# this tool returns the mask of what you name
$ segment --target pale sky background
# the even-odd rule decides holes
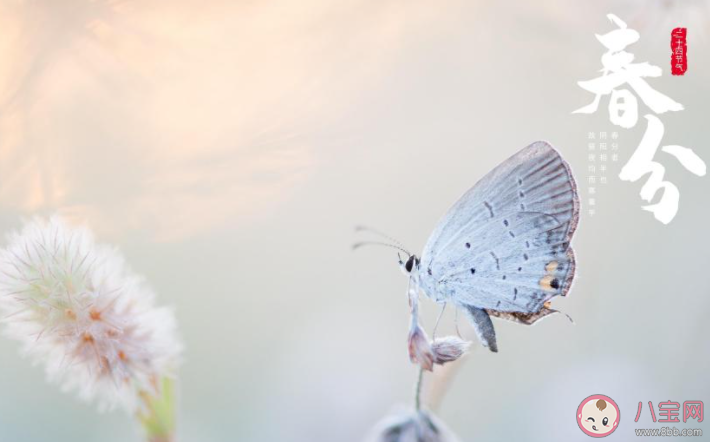
[[[595,116],[570,114],[593,99],[575,83],[598,76],[603,48],[593,36],[614,29],[604,15],[613,11],[641,33],[641,41],[627,49],[665,72],[650,85],[685,105],[685,111],[660,116],[666,127],[664,143],[691,147],[709,163],[708,132],[708,1],[481,2],[477,1],[261,1],[1,0],[0,15],[0,231],[8,233],[28,217],[59,212],[71,221],[89,224],[101,242],[115,243],[157,292],[161,303],[175,307],[187,351],[181,373],[180,442],[357,442],[396,405],[410,403],[417,370],[408,363],[406,282],[390,249],[351,251],[355,224],[368,224],[388,232],[418,254],[438,219],[455,199],[498,163],[534,140],[547,139],[570,161],[580,183],[583,206],[587,207],[587,133],[614,130],[604,105]],[[620,162],[609,164],[609,184],[598,187],[596,216],[584,213],[573,243],[578,256],[578,276],[570,296],[553,304],[575,319],[575,326],[559,315],[530,328],[496,321],[500,354],[491,354],[475,343],[437,414],[465,441],[586,441],[573,416],[586,396],[604,393],[617,401],[622,413],[616,440],[630,439],[634,428],[655,428],[646,405],[638,425],[633,422],[638,402],[710,400],[707,310],[710,306],[709,178],[692,176],[664,152],[656,155],[681,193],[679,214],[668,227],[641,210],[640,183],[621,182],[616,176],[643,136],[643,120],[632,130],[620,130]],[[0,339],[0,441],[138,441],[131,419],[120,412],[103,415],[45,382],[42,369],[19,357],[15,341]],[[670,76],[670,30],[677,26],[689,27],[689,74]],[[430,331],[437,309],[425,300],[425,325]],[[677,428],[700,428],[710,435],[710,423],[679,424]],[[453,312],[447,312],[444,330],[452,330]],[[471,334],[461,317],[462,332]]]

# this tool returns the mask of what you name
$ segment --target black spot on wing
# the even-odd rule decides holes
[[[491,250],[490,254],[495,261],[496,265],[496,269],[499,270],[500,270],[500,263],[499,259],[496,254],[492,251]]]
[[[491,218],[494,218],[495,216],[492,206],[486,201],[484,201],[484,204],[489,211]]]

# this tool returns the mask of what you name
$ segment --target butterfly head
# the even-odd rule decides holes
[[[399,263],[400,267],[405,274],[410,275],[417,272],[419,267],[420,259],[415,255],[410,255],[406,261],[403,261],[400,256]]]

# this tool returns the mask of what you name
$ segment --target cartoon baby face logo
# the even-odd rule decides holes
[[[598,438],[607,436],[614,432],[618,426],[620,415],[619,409],[616,403],[609,397],[602,395],[592,395],[583,400],[579,406],[577,412],[577,421],[580,428],[587,435]]]

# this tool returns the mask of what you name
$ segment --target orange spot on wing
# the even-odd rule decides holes
[[[545,269],[547,273],[552,273],[556,271],[559,265],[560,264],[556,261],[550,261],[545,267]]]
[[[547,275],[540,279],[539,283],[540,287],[544,289],[544,290],[553,291],[554,289],[552,286],[553,280],[555,279],[552,275]]]

